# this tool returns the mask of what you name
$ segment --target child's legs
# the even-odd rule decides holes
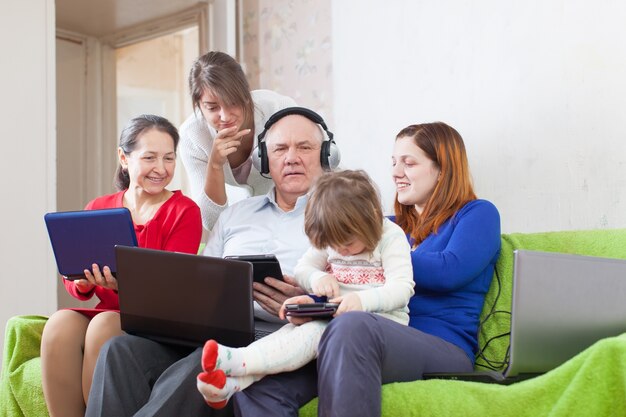
[[[60,416],[67,417],[84,416],[85,408],[82,392],[82,374],[84,341],[89,319],[80,313],[69,310],[60,310],[53,314],[46,323],[42,336],[41,351],[42,380],[43,390],[48,408],[51,417]]]
[[[219,408],[223,407],[234,393],[244,390],[255,382],[267,375],[291,371],[301,368],[317,357],[318,345],[322,334],[327,326],[327,321],[315,320],[299,326],[288,324],[277,331],[243,348],[235,348],[219,345],[214,340],[208,341],[203,350],[202,365],[205,372],[199,375],[197,381],[197,387],[210,407]]]
[[[321,336],[328,324],[326,320],[314,320],[298,326],[287,324],[277,331],[241,349],[243,353],[246,365],[246,374],[260,376],[292,371],[300,368],[316,358],[318,353],[318,346]]]
[[[108,312],[103,312],[95,316],[91,321],[88,326],[85,338],[84,358],[82,372],[82,391],[85,404],[87,403],[89,393],[91,386],[94,371],[97,359],[101,348],[104,343],[111,338],[122,334],[120,316],[117,312],[110,311]]]

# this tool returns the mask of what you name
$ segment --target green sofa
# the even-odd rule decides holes
[[[626,334],[601,340],[551,372],[536,378],[507,386],[456,381],[431,380],[388,384],[383,387],[382,402],[382,416],[493,416],[626,416]],[[513,263],[513,250],[518,249],[568,253],[626,259],[626,229],[621,229],[502,235],[502,250],[497,265],[498,279],[494,279],[483,309],[479,341],[483,353],[476,361],[476,370],[483,370],[488,362],[502,370],[508,345],[507,333],[510,328],[510,316],[505,313],[489,314],[493,311],[510,311]],[[2,374],[0,382],[0,417],[46,416],[47,412],[41,388],[39,350],[41,334],[46,318],[35,316],[14,317],[7,323]],[[301,408],[300,417],[316,416],[317,399]]]

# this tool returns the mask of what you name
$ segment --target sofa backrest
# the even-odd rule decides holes
[[[479,329],[479,350],[476,360],[475,370],[491,369],[502,370],[506,369],[509,341],[513,267],[513,251],[517,249],[564,253],[622,259],[626,259],[626,229],[611,229],[609,230],[599,230],[552,232],[522,234],[524,233],[503,234],[501,238],[502,244],[501,251],[491,285],[486,297],[481,317],[481,325]]]

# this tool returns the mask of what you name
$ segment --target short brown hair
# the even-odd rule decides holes
[[[406,233],[412,237],[414,246],[418,245],[432,233],[437,233],[439,227],[467,203],[477,198],[474,192],[465,148],[463,140],[459,133],[452,127],[442,122],[409,125],[398,133],[396,140],[407,137],[412,139],[415,144],[431,159],[440,170],[440,180],[420,215],[413,205],[404,205],[398,202],[397,195],[394,205],[396,221]]]
[[[201,97],[206,89],[211,92],[229,106],[234,106],[243,108],[244,116],[247,120],[253,120],[254,105],[251,96],[249,83],[241,67],[237,61],[229,55],[225,53],[217,51],[211,51],[197,58],[192,65],[189,76],[189,86],[193,107],[199,110]]]
[[[356,237],[363,243],[368,251],[373,251],[382,237],[383,221],[383,216],[379,193],[377,188],[364,170],[345,170],[343,171],[325,173],[316,181],[309,195],[305,210],[305,232],[314,247],[321,249],[346,244]]]

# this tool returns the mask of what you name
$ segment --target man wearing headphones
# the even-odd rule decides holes
[[[270,175],[275,185],[266,195],[248,198],[230,207],[221,214],[209,236],[204,254],[210,256],[247,255],[269,253],[276,255],[286,276],[284,281],[268,277],[264,284],[254,283],[256,327],[277,329],[283,325],[277,317],[277,313],[285,298],[304,293],[291,278],[297,261],[310,245],[303,229],[306,194],[313,183],[325,170],[332,170],[339,164],[340,156],[332,135],[319,115],[305,108],[293,107],[276,112],[268,121],[258,139],[259,145],[252,153],[253,162],[263,175]],[[192,351],[166,345],[137,336],[123,335],[111,340],[102,348],[96,367],[86,413],[86,417],[123,416],[183,416],[230,415],[231,409],[211,410],[196,389],[196,377],[202,370],[200,366],[202,346]],[[183,287],[186,292],[195,288],[184,288],[184,275],[174,285]]]

